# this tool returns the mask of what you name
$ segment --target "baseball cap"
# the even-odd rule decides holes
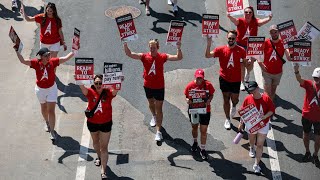
[[[270,26],[269,31],[274,30],[278,31],[278,29],[277,25],[274,24]]]
[[[258,85],[256,81],[249,81],[248,83],[247,90],[250,92],[254,90],[258,87]]]
[[[204,78],[204,73],[203,69],[197,69],[195,72],[194,76],[196,77],[194,78],[202,77],[200,78]]]
[[[316,67],[318,68],[315,68],[312,74],[312,77],[320,78],[320,67]]]
[[[36,55],[40,55],[41,56],[49,52],[50,52],[48,48],[44,47],[42,48],[38,51]]]

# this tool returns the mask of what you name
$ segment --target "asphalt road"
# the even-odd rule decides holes
[[[138,0],[78,1],[68,1],[54,0],[63,21],[63,30],[70,50],[74,26],[81,30],[81,47],[78,57],[93,57],[95,61],[95,73],[102,73],[103,62],[119,62],[124,64],[125,79],[122,90],[113,102],[114,123],[110,145],[110,154],[108,176],[112,179],[272,179],[272,168],[269,161],[275,157],[269,156],[266,143],[262,160],[262,176],[256,176],[252,171],[253,160],[248,155],[248,141],[244,139],[237,145],[231,143],[236,134],[235,127],[229,132],[223,128],[224,118],[222,106],[222,96],[219,90],[218,75],[219,66],[215,59],[204,59],[204,53],[206,42],[201,36],[201,17],[203,13],[211,13],[220,14],[221,29],[233,28],[225,14],[225,1],[213,0],[179,1],[179,19],[186,22],[182,44],[184,59],[178,62],[169,62],[165,63],[166,98],[164,104],[164,143],[158,147],[154,141],[155,129],[148,126],[151,117],[143,89],[142,62],[132,60],[125,56],[119,37],[115,21],[105,16],[103,12],[111,6],[129,5],[139,8],[143,13],[134,20],[139,36],[139,40],[129,43],[129,47],[136,52],[148,52],[148,39],[155,38],[160,40],[160,51],[175,54],[175,47],[164,45],[170,20],[175,18],[165,0],[151,0],[151,17],[144,16],[144,6],[138,4]],[[2,179],[100,179],[99,169],[93,165],[93,160],[96,156],[89,141],[84,123],[84,109],[86,105],[85,99],[73,81],[74,63],[73,59],[57,69],[59,95],[57,109],[57,130],[59,138],[56,146],[51,145],[48,134],[43,131],[38,102],[34,94],[34,71],[20,64],[11,48],[7,35],[10,25],[17,27],[17,31],[26,46],[25,55],[33,57],[39,46],[38,29],[34,35],[35,25],[21,20],[21,15],[10,12],[9,3],[1,0],[0,9],[0,25],[1,39],[0,72],[1,76],[0,91],[1,98],[0,153],[0,174]],[[272,125],[282,179],[319,179],[320,170],[311,163],[300,163],[304,152],[302,137],[301,114],[304,92],[295,80],[291,64],[286,63],[276,102],[277,108]],[[207,149],[210,156],[209,161],[203,161],[198,154],[192,154],[189,150],[192,143],[191,131],[186,112],[187,107],[184,101],[183,90],[187,83],[192,80],[196,68],[204,68],[207,79],[211,81],[217,90],[212,103],[212,116],[208,131]],[[316,1],[307,0],[303,1],[293,0],[289,1],[273,1],[273,20],[259,29],[259,35],[267,35],[268,26],[293,19],[298,31],[307,20],[320,28],[319,12],[320,6]],[[301,68],[302,77],[311,78],[312,70],[319,65],[319,37],[312,45],[312,67]],[[41,1],[37,2],[24,0],[29,14],[35,14],[41,10]],[[224,45],[226,32],[222,31],[214,46]],[[81,150],[88,153],[84,160],[78,157]],[[247,94],[241,92],[240,103]],[[237,118],[231,122],[237,127]],[[59,52],[62,56],[68,52]],[[255,1],[250,1],[254,7]]]

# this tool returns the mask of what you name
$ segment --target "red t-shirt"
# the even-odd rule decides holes
[[[55,72],[54,70],[59,64],[60,63],[59,58],[51,58],[47,64],[45,66],[40,60],[36,59],[32,59],[31,62],[30,68],[31,68],[35,69],[36,73],[36,83],[38,87],[43,88],[48,88],[54,85],[55,79]]]
[[[54,44],[60,41],[59,29],[62,28],[62,24],[60,27],[58,27],[57,22],[55,18],[51,18],[47,17],[46,20],[45,25],[42,25],[42,22],[44,18],[44,14],[39,14],[35,16],[35,21],[40,24],[40,41],[45,44]]]
[[[100,101],[98,102],[96,101],[99,99],[100,95],[94,89],[90,88],[88,88],[88,93],[86,96],[88,100],[88,107],[86,107],[90,110],[94,108],[97,102],[98,104],[99,102],[99,104],[94,113],[94,116],[91,118],[87,118],[87,122],[88,121],[95,124],[101,124],[106,123],[112,121],[112,99],[116,96],[113,96],[111,91],[112,90],[108,89],[103,90],[106,92],[102,97]]]
[[[144,86],[148,88],[155,89],[163,89],[164,87],[164,64],[167,60],[167,55],[164,53],[158,53],[156,57],[152,57],[150,53],[144,53],[141,58],[144,68],[143,76],[144,80]]]
[[[241,109],[245,107],[250,104],[254,104],[259,112],[260,112],[260,116],[262,116],[271,111],[274,113],[275,113],[275,107],[270,97],[265,93],[263,93],[261,98],[259,99],[254,99],[252,94],[249,95],[245,98],[243,103]],[[265,120],[269,121],[270,119],[270,117]]]
[[[309,120],[309,121],[316,122],[320,122],[320,108],[317,101],[314,90],[314,88],[313,88],[315,83],[313,81],[309,80],[305,80],[303,85],[302,86],[300,85],[302,87],[306,90],[306,92],[304,100],[304,105],[302,111],[302,117]],[[318,83],[316,86],[316,90],[318,98],[319,98],[320,92],[320,86]]]
[[[246,35],[249,36],[257,36],[258,34],[258,20],[260,19],[256,18],[251,20],[250,23],[247,23],[245,19],[246,18],[238,18],[239,24],[237,26],[237,37],[236,41],[239,45],[243,46],[247,46],[247,40],[248,38],[244,36]]]
[[[282,73],[282,69],[283,65],[282,61],[279,57],[274,49],[273,48],[270,39],[268,39],[265,41],[264,54],[264,60],[263,64],[264,64],[266,68],[268,73],[273,74],[277,74]],[[276,43],[273,43],[275,47],[275,48],[280,56],[283,57],[285,51],[282,40],[280,40]]]
[[[241,80],[241,64],[246,57],[246,51],[241,47],[237,45],[233,48],[229,48],[226,44],[225,46],[221,46],[214,49],[214,58],[218,57],[219,58],[220,68],[220,76],[224,79],[229,82],[240,82]]]
[[[206,80],[205,81],[205,82],[200,85],[200,86],[195,83],[197,82],[193,81],[189,82],[184,91],[185,96],[188,98],[189,98],[189,91],[192,90],[209,90],[209,94],[210,96],[214,94],[215,90],[211,82]],[[207,112],[210,112],[211,110],[211,105],[208,105],[207,108]]]

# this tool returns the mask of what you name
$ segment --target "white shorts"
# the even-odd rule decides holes
[[[54,83],[54,85],[49,88],[39,88],[36,84],[35,89],[35,93],[41,105],[42,104],[43,104],[47,102],[57,102],[57,99],[58,91],[56,83]]]
[[[269,124],[271,123],[268,122],[265,127],[264,127],[261,129],[260,129],[257,131],[253,133],[250,133],[253,134],[258,134],[256,133],[262,134],[266,134],[264,135],[268,134],[269,128]],[[245,129],[248,134],[250,134],[249,132],[249,129],[248,131],[247,126]]]
[[[43,44],[41,41],[40,43],[40,48],[46,47],[51,51],[55,52],[59,52],[60,48],[60,42],[58,42],[54,44]]]

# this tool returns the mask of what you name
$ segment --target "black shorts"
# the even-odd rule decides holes
[[[241,81],[237,82],[229,82],[224,79],[220,76],[219,77],[220,88],[222,92],[230,92],[235,94],[239,94],[240,93],[240,89]]]
[[[309,133],[311,132],[311,128],[313,124],[314,131],[315,136],[316,135],[320,135],[320,122],[312,122],[307,119],[306,119],[302,117],[302,122],[303,130],[305,133]]]
[[[198,114],[200,119],[199,120],[200,125],[209,125],[211,114],[211,112],[207,112],[206,114]],[[189,114],[189,119],[191,123],[191,114]]]
[[[87,126],[89,131],[91,132],[95,132],[99,131],[104,132],[110,132],[112,128],[112,123],[113,125],[112,121],[105,123],[101,124],[97,124],[93,123],[87,121]]]
[[[145,87],[144,88],[147,99],[151,99],[153,98],[159,101],[163,101],[164,99],[165,92],[164,88],[162,89],[152,89]]]

